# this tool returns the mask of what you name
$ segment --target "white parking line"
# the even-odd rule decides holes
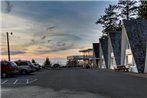
[[[26,84],[30,83],[29,82],[29,79],[28,78]]]
[[[16,84],[18,80],[15,80],[13,84]]]
[[[1,86],[3,84],[14,84],[12,85],[21,84],[30,84],[38,80],[39,79],[13,79],[11,80],[5,80],[1,82]]]
[[[38,80],[39,79],[35,79],[31,81],[28,83],[32,83]]]
[[[4,81],[0,84],[3,84],[9,81],[7,80]]]

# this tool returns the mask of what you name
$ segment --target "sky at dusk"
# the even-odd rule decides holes
[[[110,4],[115,4],[118,2],[116,1],[77,1],[79,2],[73,1],[62,1],[58,2],[48,1],[12,1],[8,2],[2,1],[1,4],[1,15],[0,21],[2,22],[1,29],[1,41],[0,43],[1,51],[0,51],[2,60],[3,59],[7,59],[7,49],[6,36],[6,32],[13,32],[13,35],[10,35],[10,40],[11,58],[12,60],[21,59],[26,59],[30,60],[33,58],[39,60],[45,59],[47,57],[57,59],[61,58],[63,59],[70,55],[76,55],[80,54],[79,50],[88,48],[92,47],[92,43],[97,43],[99,38],[101,35],[102,28],[101,25],[99,25],[95,24],[95,23],[100,16],[104,14],[104,9]]]

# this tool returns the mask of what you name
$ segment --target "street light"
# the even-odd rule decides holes
[[[7,41],[8,53],[8,61],[11,61],[10,56],[10,52],[9,39],[9,32],[6,32],[7,36]],[[10,34],[12,35],[14,33],[11,32]]]

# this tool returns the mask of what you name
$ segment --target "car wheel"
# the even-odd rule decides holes
[[[21,74],[26,75],[27,73],[27,71],[26,70],[22,70],[21,73]]]
[[[8,76],[7,73],[1,73],[2,77],[5,78]]]

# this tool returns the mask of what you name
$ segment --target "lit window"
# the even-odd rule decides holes
[[[127,64],[131,65],[130,64],[132,65],[133,63],[132,58],[132,54],[129,54],[128,56],[128,60]]]

